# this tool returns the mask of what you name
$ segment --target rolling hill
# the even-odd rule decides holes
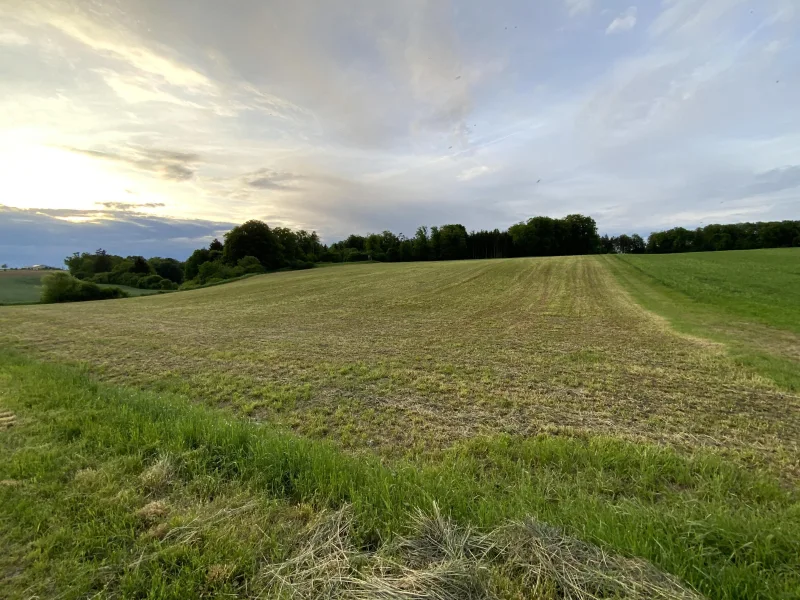
[[[145,551],[159,558],[147,568],[175,593],[204,587],[214,566],[221,588],[236,594],[263,581],[264,570],[298,555],[299,549],[285,539],[268,551],[245,532],[256,523],[272,536],[302,539],[309,521],[319,526],[329,511],[351,510],[354,546],[375,548],[400,536],[413,536],[417,508],[460,527],[499,531],[511,520],[534,518],[558,527],[563,534],[619,556],[641,557],[712,598],[786,597],[800,580],[792,556],[797,556],[800,406],[791,369],[796,332],[768,310],[750,314],[779,290],[758,278],[795,282],[778,267],[744,276],[734,267],[753,254],[714,267],[722,280],[748,290],[750,328],[731,327],[731,302],[718,295],[691,296],[693,276],[711,283],[702,263],[672,261],[669,280],[658,257],[569,257],[403,264],[372,264],[265,275],[222,286],[161,296],[68,305],[0,308],[1,375],[14,391],[0,395],[0,404],[20,421],[2,451],[16,458],[0,477],[27,483],[36,471],[54,489],[70,480],[65,491],[102,504],[103,498],[123,494],[130,500],[94,537],[133,522],[130,540],[123,535],[117,554],[99,553],[122,574],[110,581],[141,593],[129,556]],[[243,517],[228,529],[214,519],[199,535],[210,541],[188,550],[201,579],[159,565],[182,537],[141,538],[155,526],[170,531],[214,513],[208,502]],[[511,598],[526,585],[516,566],[488,564],[484,592]],[[43,493],[33,483],[2,487],[20,515]],[[22,450],[32,438],[71,457],[66,464]],[[86,571],[85,591],[99,584],[82,557],[55,553],[62,564]],[[244,505],[261,506],[267,497],[278,504],[268,511],[237,512]],[[262,548],[261,563],[235,547],[236,543]],[[142,526],[139,512],[157,500],[156,515]],[[770,251],[767,261],[783,261],[795,251]],[[563,583],[549,573],[554,599]],[[21,543],[32,543],[30,535],[14,530]],[[797,301],[779,300],[797,312]],[[483,571],[471,562],[469,577]]]

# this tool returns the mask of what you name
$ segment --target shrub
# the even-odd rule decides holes
[[[218,280],[224,280],[239,277],[245,274],[245,270],[241,267],[232,267],[219,261],[205,262],[200,266],[198,274],[196,279],[203,284]]]
[[[141,278],[138,283],[138,287],[142,289],[148,289],[155,290],[162,289],[162,282],[169,281],[156,274],[152,274]]]
[[[86,301],[119,298],[129,296],[119,288],[101,288],[94,282],[81,281],[66,273],[55,273],[43,278],[43,290],[41,298],[42,303],[56,303]]]
[[[155,273],[163,278],[178,284],[182,283],[184,279],[184,273],[182,263],[174,259],[170,258],[153,257],[148,261],[155,271]]]
[[[295,270],[301,270],[314,268],[315,264],[313,262],[307,261],[297,260],[290,263],[291,268]]]
[[[238,261],[237,265],[244,270],[244,273],[264,273],[265,271],[264,267],[256,257],[252,256],[246,256]]]
[[[320,262],[325,263],[340,262],[341,258],[338,254],[330,251],[325,251],[320,255],[319,260]]]
[[[369,260],[369,255],[365,252],[355,250],[351,249],[346,249],[345,262],[356,262],[365,261]]]

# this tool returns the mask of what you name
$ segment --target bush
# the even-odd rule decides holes
[[[141,289],[146,289],[155,290],[162,289],[162,282],[171,283],[155,273],[141,278],[138,283],[138,287]]]
[[[311,269],[315,267],[315,263],[308,261],[297,260],[291,262],[290,265],[293,270],[298,270]]]
[[[264,267],[256,257],[252,256],[246,256],[238,261],[237,265],[244,270],[244,273],[264,273],[265,271]]]
[[[213,261],[204,263],[200,265],[199,272],[196,278],[202,285],[216,280],[224,280],[239,277],[245,274],[245,269],[239,266],[233,267],[219,261]]]
[[[44,277],[43,282],[43,290],[40,302],[47,303],[59,303],[110,299],[128,297],[126,293],[118,288],[100,288],[95,282],[81,281],[66,273],[55,273]]]
[[[363,252],[351,249],[347,249],[345,257],[345,262],[356,262],[365,261],[369,260],[369,255],[365,252]]]
[[[325,251],[319,256],[319,261],[323,263],[329,263],[338,262],[342,259],[338,254],[330,251]]]
[[[171,281],[156,274],[145,275],[129,272],[111,271],[113,272],[100,273],[96,274],[90,278],[91,282],[103,284],[113,284],[151,290],[172,290],[177,289],[178,285]]]
[[[182,263],[172,258],[167,258],[153,257],[148,261],[154,269],[156,274],[176,284],[182,283],[184,279],[184,273]]]

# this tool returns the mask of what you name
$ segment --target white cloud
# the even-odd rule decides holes
[[[637,22],[637,8],[634,6],[630,7],[619,16],[613,20],[606,30],[606,34],[613,34],[628,31],[634,28]]]
[[[784,48],[785,44],[784,40],[772,40],[764,46],[764,51],[766,54],[773,55],[778,53]]]
[[[593,6],[593,0],[564,0],[568,10],[570,16],[575,16],[583,14],[590,12]]]
[[[464,170],[458,175],[458,179],[462,181],[469,181],[476,178],[490,173],[495,170],[485,165],[480,165]]]
[[[168,58],[139,43],[129,35],[118,32],[112,32],[78,15],[65,16],[45,13],[47,22],[67,35],[96,51],[106,53],[128,63],[134,68],[149,74],[161,77],[172,85],[180,86],[188,90],[198,92],[214,92],[216,87],[209,78],[195,70]]]
[[[30,40],[17,32],[10,30],[0,31],[0,46],[25,46],[29,44]]]

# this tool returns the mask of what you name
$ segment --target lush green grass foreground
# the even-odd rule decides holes
[[[618,554],[645,558],[712,598],[800,598],[800,505],[796,496],[779,485],[707,454],[687,457],[661,447],[598,438],[557,436],[476,438],[450,450],[436,463],[383,463],[376,457],[346,455],[329,443],[304,438],[233,418],[229,413],[196,405],[182,397],[98,384],[76,368],[39,363],[5,352],[0,353],[0,409],[6,429],[0,429],[0,568],[3,598],[64,597],[184,598],[224,594],[256,595],[260,574],[268,563],[283,560],[293,551],[293,538],[316,511],[352,504],[355,540],[360,547],[372,547],[407,531],[411,512],[437,504],[458,523],[490,528],[530,514]],[[513,582],[496,590],[514,590]]]

